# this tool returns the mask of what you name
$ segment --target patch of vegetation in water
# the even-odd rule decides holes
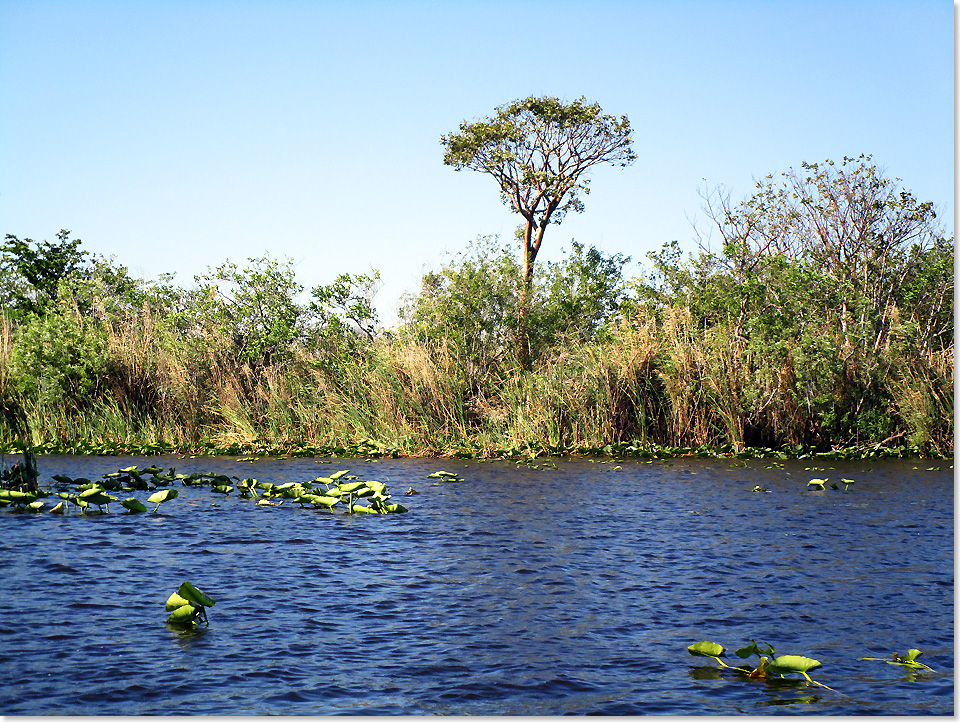
[[[131,466],[104,474],[101,480],[95,482],[83,477],[75,479],[60,473],[51,478],[57,483],[57,492],[50,492],[39,488],[28,492],[12,489],[0,489],[0,506],[25,511],[42,511],[44,504],[40,499],[53,495],[63,500],[50,512],[63,515],[73,504],[81,514],[109,512],[109,503],[118,501],[119,497],[108,492],[113,491],[127,492],[140,491],[152,492],[146,500],[146,504],[156,504],[152,512],[157,514],[161,505],[179,497],[179,490],[173,485],[210,487],[210,492],[227,497],[235,491],[240,499],[257,499],[257,506],[280,506],[286,501],[307,507],[332,511],[335,506],[349,514],[390,514],[407,512],[407,508],[391,500],[391,495],[385,483],[374,480],[360,480],[346,469],[305,482],[290,482],[281,485],[212,472],[177,473],[175,468],[165,471],[155,466],[140,469],[136,466]],[[148,511],[145,502],[133,496],[120,502],[130,515]]]

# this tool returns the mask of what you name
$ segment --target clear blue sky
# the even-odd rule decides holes
[[[867,153],[922,200],[933,200],[952,234],[954,207],[954,5],[944,0],[603,1],[324,1],[0,0],[0,233],[50,240],[65,227],[90,251],[111,256],[146,278],[173,271],[182,286],[209,266],[265,254],[295,259],[299,281],[308,287],[329,282],[339,273],[380,269],[385,283],[377,301],[384,321],[390,322],[400,294],[417,289],[420,275],[480,234],[511,238],[518,218],[505,209],[489,176],[443,166],[440,136],[512,99],[538,94],[598,101],[606,113],[630,116],[638,159],[633,167],[597,169],[585,211],[548,230],[541,258],[556,259],[572,239],[645,261],[645,254],[676,238],[686,250],[696,248],[691,219],[704,220],[698,190],[722,184],[738,199],[751,192],[753,180],[813,161]]]

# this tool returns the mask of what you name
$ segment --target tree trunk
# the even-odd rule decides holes
[[[533,274],[536,252],[531,243],[532,224],[528,222],[524,240],[523,255],[523,275],[518,307],[518,315],[515,344],[517,357],[522,369],[526,371],[531,369],[531,355],[529,325],[529,313],[532,296]]]

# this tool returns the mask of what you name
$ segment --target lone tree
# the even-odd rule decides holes
[[[631,129],[628,118],[602,114],[598,103],[589,104],[583,97],[567,104],[556,98],[533,96],[497,107],[494,117],[461,124],[459,132],[443,135],[440,140],[445,148],[444,163],[458,170],[467,168],[489,174],[498,182],[504,203],[524,218],[517,232],[522,245],[523,280],[518,307],[517,332],[517,353],[524,366],[529,364],[529,336],[526,319],[529,311],[535,263],[548,223],[559,224],[568,211],[583,212],[581,196],[589,193],[587,171],[595,165],[611,163],[625,167],[637,159],[631,148]]]

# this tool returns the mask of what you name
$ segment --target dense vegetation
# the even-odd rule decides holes
[[[307,292],[297,283],[291,263],[264,256],[239,267],[228,262],[195,278],[191,289],[179,288],[169,274],[152,283],[133,278],[112,260],[89,255],[63,230],[54,243],[7,236],[0,259],[0,290],[4,311],[0,333],[0,444],[23,438],[33,446],[202,449],[264,445],[273,448],[346,447],[397,451],[402,454],[484,453],[513,448],[598,448],[610,443],[740,449],[754,447],[819,449],[900,446],[938,455],[953,453],[953,238],[945,238],[933,208],[879,172],[868,157],[810,165],[759,181],[752,195],[735,204],[720,189],[705,196],[712,231],[697,253],[684,258],[675,242],[652,254],[642,276],[626,277],[627,257],[574,243],[562,261],[538,266],[529,299],[519,252],[494,237],[482,238],[422,279],[421,290],[407,299],[398,328],[380,329],[372,301],[379,277],[347,275]],[[518,360],[515,336],[523,300],[529,346]]]

